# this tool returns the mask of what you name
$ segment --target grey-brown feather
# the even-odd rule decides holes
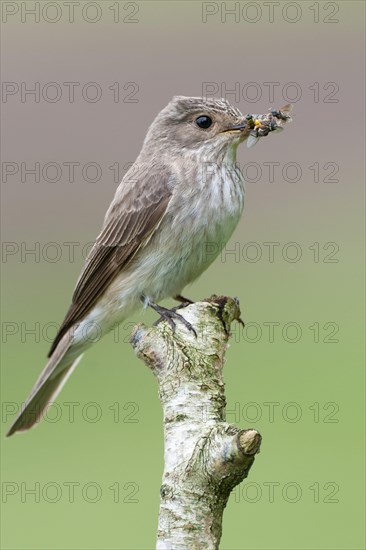
[[[68,330],[85,316],[112,281],[130,261],[157,225],[166,210],[171,194],[167,185],[168,173],[164,170],[164,178],[161,177],[161,170],[154,171],[143,174],[139,185],[134,193],[126,193],[119,199],[107,213],[102,230],[89,254],[72,297],[72,303],[49,351],[49,357],[52,355],[62,337]],[[160,177],[160,185],[153,185],[156,177]],[[127,172],[126,179],[130,176]]]
[[[73,365],[72,362],[69,367],[67,367],[56,375],[54,378],[46,380],[37,390],[33,397],[28,400],[26,406],[18,416],[7,433],[6,435],[9,436],[18,431],[23,431],[27,430],[39,422],[46,407],[51,402],[54,395],[58,393],[59,388],[65,378],[68,374]]]
[[[79,353],[73,353],[68,358],[67,354],[69,350],[71,338],[69,334],[65,334],[37,380],[30,394],[20,412],[13,423],[7,434],[8,437],[17,431],[23,431],[31,427],[38,422],[45,408],[55,395],[58,393],[60,386],[78,359]]]

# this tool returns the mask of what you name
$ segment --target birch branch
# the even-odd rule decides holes
[[[223,512],[231,492],[248,474],[261,443],[261,435],[254,429],[241,429],[224,421],[226,403],[223,378],[223,370],[231,323],[240,319],[239,301],[224,297],[212,296],[210,299],[185,306],[178,311],[196,329],[197,337],[178,320],[175,333],[165,320],[150,329],[141,324],[134,328],[131,339],[134,350],[153,372],[158,382],[159,398],[163,407],[165,460],[162,484],[160,491],[160,507],[156,549],[161,550],[211,550],[218,549],[222,531]]]

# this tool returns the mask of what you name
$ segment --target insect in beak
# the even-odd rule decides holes
[[[247,140],[247,147],[249,148],[255,145],[261,137],[267,136],[272,131],[278,132],[283,130],[283,124],[287,122],[291,122],[292,120],[290,113],[292,109],[292,105],[288,104],[283,107],[279,110],[271,109],[266,115],[253,115],[249,114],[245,117],[251,130],[250,134]]]

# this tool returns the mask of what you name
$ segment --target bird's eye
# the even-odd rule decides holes
[[[202,129],[208,129],[212,124],[212,120],[209,116],[203,115],[201,116],[199,116],[195,121],[198,127]]]

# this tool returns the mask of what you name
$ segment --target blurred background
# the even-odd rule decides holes
[[[2,2],[2,269],[2,547],[8,549],[154,549],[163,461],[162,417],[154,377],[135,356],[128,341],[133,324],[142,321],[149,325],[157,318],[152,312],[140,312],[92,348],[86,355],[39,428],[5,441],[4,433],[44,365],[49,346],[64,315],[90,243],[94,241],[118,183],[139,151],[148,126],[173,95],[225,97],[244,113],[264,113],[270,108],[294,102],[294,122],[280,135],[261,140],[254,148],[239,147],[237,160],[247,180],[245,213],[225,252],[185,294],[196,301],[215,293],[239,297],[246,328],[234,327],[225,370],[228,420],[242,427],[256,427],[263,436],[262,449],[246,481],[235,490],[225,511],[221,549],[364,549],[363,529],[364,337],[363,295],[364,65],[364,2],[129,2],[104,0],[95,2]]]

